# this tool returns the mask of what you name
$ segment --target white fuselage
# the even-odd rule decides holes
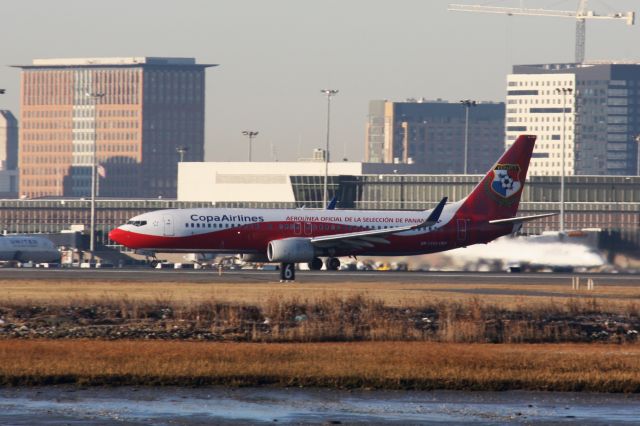
[[[50,262],[53,263],[59,262],[61,258],[61,254],[50,240],[44,237],[31,235],[7,235],[5,236],[0,236],[0,261],[13,261],[26,262],[30,261],[36,263]]]

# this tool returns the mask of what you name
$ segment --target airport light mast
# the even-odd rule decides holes
[[[562,94],[562,132],[561,155],[561,168],[560,191],[560,234],[564,233],[565,229],[565,208],[564,204],[565,192],[565,160],[566,138],[566,112],[567,108],[566,99],[567,94],[573,94],[573,88],[556,88],[555,91],[558,94]],[[575,130],[575,121],[573,127]]]
[[[96,185],[96,171],[97,149],[97,107],[98,101],[104,97],[105,93],[95,92],[87,92],[85,95],[93,106],[93,136],[92,153],[91,176],[90,226],[90,251],[91,261],[94,257],[95,243],[95,219]]]
[[[640,175],[640,135],[637,135],[635,139],[637,143],[637,168],[636,173],[639,177]]]
[[[463,172],[466,176],[468,172],[468,134],[469,116],[469,112],[470,108],[476,106],[477,102],[473,100],[466,99],[459,102],[465,107],[465,127],[464,150],[464,165]]]
[[[249,144],[248,149],[248,161],[252,163],[252,143],[253,139],[260,133],[258,131],[254,131],[246,130],[241,132],[243,133],[242,134],[248,137]]]
[[[328,166],[330,157],[330,153],[329,149],[330,145],[330,121],[331,101],[332,97],[338,94],[339,90],[333,89],[322,89],[321,92],[327,96],[327,123],[326,136],[325,163],[324,183],[323,190],[323,201],[322,208],[326,209],[327,205],[328,197]]]
[[[180,162],[184,162],[184,158],[185,154],[189,151],[189,147],[187,146],[181,145],[177,147],[176,148],[176,152],[178,153]]]

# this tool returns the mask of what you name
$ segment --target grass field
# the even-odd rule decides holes
[[[572,292],[568,278],[564,285],[499,284],[327,283],[285,285],[277,283],[151,283],[110,281],[0,280],[0,385],[39,385],[65,383],[84,385],[155,385],[316,386],[340,388],[505,390],[512,389],[614,392],[640,392],[640,347],[637,343],[640,326],[640,289],[632,286],[599,285],[591,292]],[[588,344],[568,343],[582,341],[609,342]]]
[[[480,296],[484,302],[507,308],[528,305],[534,306],[547,303],[551,300],[564,300],[568,298],[597,298],[614,308],[624,309],[628,304],[640,301],[640,287],[607,285],[597,285],[595,290],[578,292],[571,290],[570,275],[564,284],[553,285],[534,285],[519,281],[515,278],[512,284],[423,284],[395,282],[391,285],[383,281],[367,283],[344,282],[338,285],[334,283],[301,283],[291,284],[269,283],[218,283],[212,284],[169,282],[79,281],[34,280],[30,281],[0,280],[0,303],[29,303],[66,304],[70,301],[101,302],[112,300],[155,302],[159,301],[185,304],[205,301],[254,305],[261,306],[273,299],[284,301],[299,300],[315,301],[330,298],[344,298],[363,296],[381,301],[390,306],[407,307],[421,306],[436,300],[467,301]]]
[[[70,383],[81,385],[210,385],[254,386],[261,385],[286,386],[314,386],[344,388],[497,390],[520,389],[568,391],[640,392],[640,346],[584,345],[503,345],[408,342],[273,344],[122,341],[114,342],[73,340],[69,341],[0,341],[0,385],[36,385]]]

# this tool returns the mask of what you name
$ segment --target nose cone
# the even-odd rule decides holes
[[[113,241],[117,243],[122,245],[126,245],[127,236],[127,232],[119,228],[118,228],[111,230],[109,233],[109,238]]]

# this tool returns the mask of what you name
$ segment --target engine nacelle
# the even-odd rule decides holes
[[[316,250],[307,237],[306,238],[295,237],[271,241],[268,245],[267,253],[268,261],[286,263],[295,263],[310,262],[316,255]]]
[[[269,260],[266,254],[258,253],[245,253],[240,255],[240,259],[245,262],[256,263],[262,263],[269,262]]]

